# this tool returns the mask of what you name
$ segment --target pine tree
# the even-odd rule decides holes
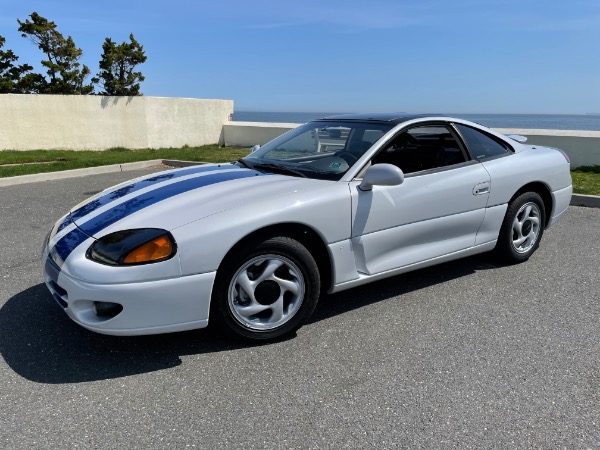
[[[18,19],[19,29],[23,37],[27,38],[36,45],[46,56],[48,60],[42,60],[41,64],[46,67],[49,79],[45,79],[39,88],[39,92],[53,94],[92,94],[94,89],[93,84],[85,84],[85,80],[90,73],[89,68],[84,65],[80,68],[79,60],[83,53],[81,49],[77,48],[71,36],[66,38],[58,31],[55,23],[34,12],[30,15],[31,20],[27,19],[23,22]]]
[[[130,43],[124,42],[117,45],[111,38],[106,38],[103,44],[103,52],[99,66],[101,70],[94,81],[101,83],[104,88],[103,95],[118,96],[135,96],[142,95],[140,91],[140,84],[145,78],[140,71],[134,72],[135,67],[140,64],[144,63],[147,59],[142,46],[135,39],[133,34],[130,34]]]
[[[19,65],[15,64],[19,59],[11,49],[3,50],[2,49],[6,41],[4,37],[0,35],[0,93],[26,93],[37,92],[41,80],[39,75],[31,73],[33,67],[27,64]]]

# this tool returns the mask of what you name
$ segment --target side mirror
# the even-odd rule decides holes
[[[367,169],[359,186],[359,189],[363,191],[371,191],[373,186],[378,185],[389,186],[402,184],[404,180],[404,175],[401,169],[391,164],[382,163],[380,164],[375,164]]]
[[[262,147],[259,145],[255,145],[249,148],[249,149],[251,153],[255,152],[256,151]]]

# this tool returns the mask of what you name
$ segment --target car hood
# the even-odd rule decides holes
[[[88,236],[97,238],[118,230],[137,228],[158,228],[170,230],[200,219],[240,206],[258,202],[263,199],[305,189],[324,187],[333,182],[264,173],[230,164],[209,164],[168,171],[136,179],[116,186],[100,193],[73,208],[64,220],[64,226],[73,223]]]

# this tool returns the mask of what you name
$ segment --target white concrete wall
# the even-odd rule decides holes
[[[142,148],[181,147],[185,145],[196,146],[223,142],[223,124],[227,122],[233,112],[233,100],[216,100],[146,97],[127,97],[1,94],[0,99],[0,150],[6,149],[19,150],[48,149],[99,150],[117,147]]]
[[[528,144],[548,146],[562,149],[570,156],[572,168],[587,165],[600,165],[600,131],[558,130],[514,129],[493,129],[504,134],[516,134],[526,136]],[[245,122],[230,122],[224,125],[224,141],[227,146],[249,147],[256,144],[261,145],[278,136],[300,125],[296,124]]]
[[[228,122],[223,126],[224,146],[232,146],[247,147],[255,145],[262,145],[288,131],[297,127],[302,124],[292,123],[274,123],[252,122]]]
[[[504,134],[518,134],[528,137],[527,144],[546,146],[558,148],[562,149],[568,154],[571,161],[571,168],[576,168],[581,166],[600,165],[600,131],[562,130],[519,129],[496,129],[494,130]]]

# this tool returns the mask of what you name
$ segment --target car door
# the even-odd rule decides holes
[[[352,243],[358,271],[370,275],[392,270],[463,250],[473,246],[477,232],[483,220],[490,189],[490,176],[480,162],[471,160],[453,129],[444,125],[434,124],[412,128],[406,132],[409,136],[408,145],[406,136],[399,135],[372,160],[374,164],[383,162],[394,164],[407,172],[403,183],[396,186],[375,186],[369,191],[361,191],[358,187],[361,179],[351,181],[350,186],[352,201]]]

